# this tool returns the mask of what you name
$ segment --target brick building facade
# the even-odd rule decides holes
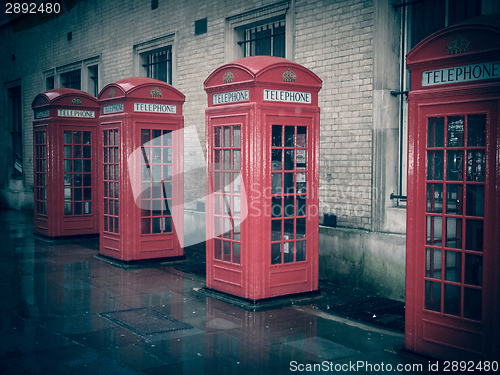
[[[324,81],[318,102],[321,109],[320,170],[320,223],[326,213],[335,215],[337,227],[320,226],[320,278],[368,286],[391,298],[404,299],[405,253],[405,210],[400,201],[390,196],[405,196],[405,97],[401,92],[409,90],[403,56],[417,41],[451,22],[500,12],[494,0],[461,1],[467,9],[454,18],[447,16],[454,7],[453,1],[426,1],[410,6],[393,6],[390,0],[213,0],[160,1],[132,0],[62,0],[59,13],[8,14],[3,10],[0,26],[0,37],[3,47],[0,52],[0,81],[1,85],[0,106],[1,129],[0,184],[2,203],[15,208],[33,209],[33,147],[31,102],[37,94],[55,87],[77,87],[95,96],[106,84],[128,77],[148,75],[148,58],[167,56],[167,75],[165,79],[186,96],[184,107],[185,126],[196,130],[186,139],[185,166],[186,216],[186,234],[199,232],[195,227],[204,228],[202,204],[193,204],[204,192],[203,152],[197,145],[204,145],[205,110],[207,101],[203,83],[210,73],[222,64],[232,61],[251,52],[252,45],[244,39],[247,32],[260,33],[262,27],[285,36],[281,40],[283,56],[310,69]],[[443,21],[434,21],[427,31],[417,27],[430,12]]]

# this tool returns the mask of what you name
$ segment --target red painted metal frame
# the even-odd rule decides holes
[[[103,109],[107,106],[111,110],[101,111],[100,122],[101,127],[100,136],[102,146],[98,156],[102,161],[99,171],[100,180],[106,178],[100,185],[100,206],[102,219],[100,226],[100,254],[127,262],[151,259],[183,257],[183,131],[184,121],[182,111],[185,96],[170,85],[155,79],[134,77],[112,83],[103,88],[99,95],[99,103]],[[143,190],[142,182],[148,184],[152,181],[144,181],[141,174],[144,166],[152,174],[153,163],[150,151],[144,154],[146,148],[153,148],[153,139],[143,147],[141,130],[150,131],[151,137],[156,133],[162,134],[159,148],[163,148],[161,160],[158,165],[163,170],[166,147],[172,150],[173,160],[167,164],[172,166],[172,192],[162,192],[160,199],[171,198],[170,212],[165,215],[168,205],[156,207],[156,211],[160,211],[158,220],[169,220],[175,215],[176,219],[170,231],[165,229],[162,221],[160,233],[154,233],[150,226],[150,233],[145,233],[142,229],[141,217],[144,213],[142,199],[152,193],[153,188]],[[134,112],[134,103],[169,105],[176,106],[176,113]],[[166,141],[165,133],[171,134],[172,140],[171,146],[161,143]],[[161,188],[165,189],[165,172],[161,172]],[[108,158],[104,159],[104,149],[108,150]],[[110,133],[117,139],[110,142]],[[103,210],[105,202],[108,206],[108,211]],[[151,217],[153,206],[149,212]],[[118,155],[118,161],[114,158]]]
[[[409,95],[407,244],[406,257],[406,316],[405,345],[410,351],[445,360],[498,360],[500,355],[500,275],[500,202],[500,80],[496,78],[485,80],[422,87],[422,72],[453,67],[498,61],[500,54],[500,31],[499,27],[480,24],[466,24],[443,29],[418,44],[407,56],[407,62],[412,74],[412,90]],[[456,284],[445,278],[445,248],[447,243],[437,245],[436,249],[443,247],[441,271],[442,275],[438,275],[437,282],[462,288],[458,313],[445,313],[443,307],[446,302],[441,292],[441,301],[435,312],[431,307],[425,308],[426,295],[425,280],[430,280],[426,275],[426,247],[432,249],[434,245],[426,245],[426,216],[432,216],[426,209],[426,187],[428,163],[427,156],[428,118],[477,114],[485,115],[486,119],[484,221],[482,286],[476,290],[482,290],[481,321],[468,318],[464,315],[464,273]],[[459,35],[470,42],[468,51],[448,56],[446,45]],[[456,254],[472,252],[461,245]],[[445,137],[443,152],[447,152],[447,141]],[[451,216],[443,209],[441,217]],[[443,218],[442,230],[447,230]],[[443,166],[446,172],[446,157]],[[456,251],[453,247],[446,251]]]
[[[208,107],[206,111],[206,126],[207,160],[209,164],[206,205],[207,255],[207,288],[255,301],[285,295],[318,291],[318,281],[319,133],[319,118],[318,93],[321,87],[321,80],[308,69],[285,59],[267,56],[256,56],[240,59],[216,69],[205,81],[205,89],[208,95]],[[295,144],[289,150],[299,150],[297,128],[307,129],[307,147],[303,152],[307,158],[307,216],[297,219],[296,210],[291,218],[295,227],[287,238],[284,234],[284,218],[274,220],[281,226],[281,237],[275,245],[280,247],[280,261],[276,264],[271,263],[272,221],[272,154],[273,124],[294,132]],[[230,204],[214,212],[218,194],[227,199],[224,192],[219,194],[214,178],[222,167],[217,166],[216,153],[219,149],[215,142],[214,129],[234,128],[241,129],[241,195],[242,199],[241,214],[234,219],[231,210],[235,207]],[[311,103],[297,103],[265,101],[263,97],[264,89],[311,93]],[[305,220],[306,260],[297,257],[286,264],[284,258],[299,242],[297,224]],[[213,104],[213,95],[248,89],[248,98],[241,97],[235,102]],[[226,217],[226,223],[236,223],[241,218],[240,230],[234,229],[213,239],[218,228],[217,221],[219,217]],[[296,189],[297,175],[301,172],[294,163],[293,185]],[[232,196],[240,194],[234,182],[229,190]],[[232,257],[219,255],[219,245],[223,254],[226,248],[228,254],[232,251]],[[283,150],[281,161],[285,160],[286,147],[282,146],[278,151]],[[238,151],[233,142],[231,150],[234,160],[234,150]],[[295,77],[289,83],[287,74]],[[229,213],[216,215],[226,209]],[[223,219],[219,227],[225,228]],[[226,156],[231,155],[228,148]],[[282,202],[280,208],[286,208]]]
[[[34,162],[34,197],[35,201],[34,218],[34,233],[53,238],[97,234],[99,220],[96,183],[97,179],[97,168],[96,155],[98,147],[96,133],[100,109],[96,98],[80,90],[60,88],[47,91],[36,96],[32,102],[35,118],[33,122]],[[91,164],[91,199],[86,199],[90,206],[90,213],[65,215],[64,144],[64,132],[90,132],[90,144],[91,156],[87,155],[86,162]],[[79,111],[87,111],[94,114],[92,118],[59,116],[58,110]],[[73,158],[71,158],[71,172],[74,172],[73,167]],[[78,160],[84,162],[81,153]],[[70,187],[72,195],[75,190]]]

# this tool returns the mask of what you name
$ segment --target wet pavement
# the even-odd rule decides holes
[[[2,374],[107,374],[258,374],[333,373],[337,374],[366,373],[438,374],[429,370],[429,359],[411,356],[401,350],[404,343],[404,308],[403,303],[385,299],[357,288],[335,285],[320,281],[321,294],[308,299],[300,298],[279,300],[253,308],[205,291],[204,253],[195,248],[185,249],[186,261],[143,267],[119,267],[97,258],[99,241],[95,238],[66,241],[44,241],[34,236],[32,213],[0,209],[0,246],[3,258],[0,264],[0,370]]]

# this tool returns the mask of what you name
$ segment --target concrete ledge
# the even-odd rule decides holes
[[[377,232],[371,232],[357,229],[341,228],[333,228],[320,226],[319,233],[319,276],[321,280],[328,280],[335,283],[356,285],[390,299],[403,301],[405,293],[405,268],[406,236],[402,234],[397,234]]]

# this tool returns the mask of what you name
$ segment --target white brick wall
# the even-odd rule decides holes
[[[108,83],[134,75],[133,46],[170,34],[175,34],[176,45],[173,51],[177,60],[174,86],[187,96],[184,108],[185,126],[196,126],[203,145],[205,120],[206,96],[202,83],[214,69],[224,63],[224,27],[226,18],[261,6],[276,3],[271,0],[208,0],[201,3],[197,0],[175,1],[160,0],[158,9],[152,11],[149,1],[122,0],[110,1],[91,0],[77,3],[73,9],[51,21],[29,29],[13,32],[6,28],[0,29],[0,37],[8,45],[0,51],[0,83],[5,84],[15,79],[22,78],[24,134],[25,187],[30,190],[33,184],[32,155],[32,121],[31,100],[44,89],[44,78],[42,72],[96,56],[100,57],[99,73],[100,89]],[[337,213],[339,225],[370,229],[371,213],[373,77],[373,47],[374,29],[372,0],[295,0],[295,27],[294,60],[315,72],[324,81],[319,97],[321,110],[320,199],[323,212]],[[208,33],[194,36],[194,21],[206,17],[208,21]],[[4,94],[0,99],[0,116],[4,130],[6,105]],[[5,179],[5,155],[0,155],[0,178]],[[186,165],[193,160],[189,149],[186,153]],[[67,41],[67,32],[72,32],[73,40]],[[13,53],[17,59],[11,61]]]

